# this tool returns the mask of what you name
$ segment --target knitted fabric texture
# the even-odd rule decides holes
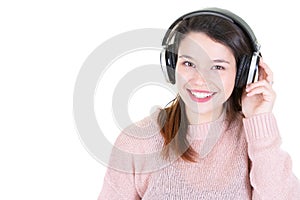
[[[245,118],[241,121],[226,129],[224,116],[213,122],[188,126],[187,138],[190,144],[200,155],[196,163],[188,162],[175,155],[171,155],[167,161],[161,157],[164,142],[159,127],[156,122],[157,112],[148,117],[128,127],[120,134],[115,143],[115,147],[112,151],[110,161],[98,200],[135,200],[139,199],[148,200],[187,200],[216,199],[225,200],[234,199],[245,200],[249,199],[292,200],[300,200],[300,181],[292,174],[292,162],[288,154],[280,149],[281,140],[275,118],[272,113],[256,115],[250,118]]]

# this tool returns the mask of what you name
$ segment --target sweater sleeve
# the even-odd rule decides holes
[[[134,183],[134,179],[133,174],[127,174],[122,172],[118,172],[112,169],[108,169],[105,176],[102,189],[98,198],[98,200],[139,200],[141,199],[138,194],[135,188]]]
[[[275,117],[272,113],[265,113],[248,118],[244,118],[243,121],[248,147],[248,154],[251,161],[250,178],[251,185],[253,189],[252,194],[252,199],[255,200],[264,199],[277,200],[296,200],[300,199],[300,182],[295,176],[292,171],[292,162],[290,156],[280,148],[281,140]]]
[[[134,168],[133,159],[132,148],[133,146],[131,142],[129,142],[128,138],[125,133],[121,133],[117,139],[113,148],[110,156],[110,160],[104,179],[102,189],[99,196],[98,195],[98,200],[137,200],[141,199],[138,194],[136,187],[135,180]]]

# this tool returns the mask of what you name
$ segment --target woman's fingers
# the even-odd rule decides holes
[[[262,87],[262,86],[267,88],[271,88],[271,84],[266,80],[260,80],[262,81],[258,81],[247,85],[246,88],[246,92],[247,92],[253,89],[254,88],[258,87]]]
[[[275,97],[275,93],[272,88],[271,85],[268,81],[264,80],[263,80],[251,84],[246,87],[247,96],[252,96],[256,95],[261,94],[263,95],[265,100],[270,101],[274,99]]]
[[[259,67],[260,67],[259,72],[259,80],[264,80],[264,79],[268,81],[266,82],[273,83],[273,73],[271,69],[270,69],[266,63],[264,63],[262,58],[260,58]]]

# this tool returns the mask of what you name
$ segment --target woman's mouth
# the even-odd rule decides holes
[[[201,102],[201,103],[209,101],[216,93],[214,92],[202,90],[191,90],[187,89],[188,92],[192,100],[197,102]]]

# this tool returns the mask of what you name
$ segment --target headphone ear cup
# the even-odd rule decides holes
[[[177,54],[173,52],[175,51],[174,44],[167,46],[166,50],[165,50],[164,54],[160,55],[165,57],[163,59],[165,63],[161,63],[161,65],[165,65],[166,70],[164,72],[167,79],[170,83],[175,84],[175,71],[177,60]]]
[[[241,59],[237,71],[235,83],[235,87],[240,88],[244,88],[242,87],[246,86],[248,74],[249,73],[249,69],[251,62],[251,57],[246,55],[244,55]]]

